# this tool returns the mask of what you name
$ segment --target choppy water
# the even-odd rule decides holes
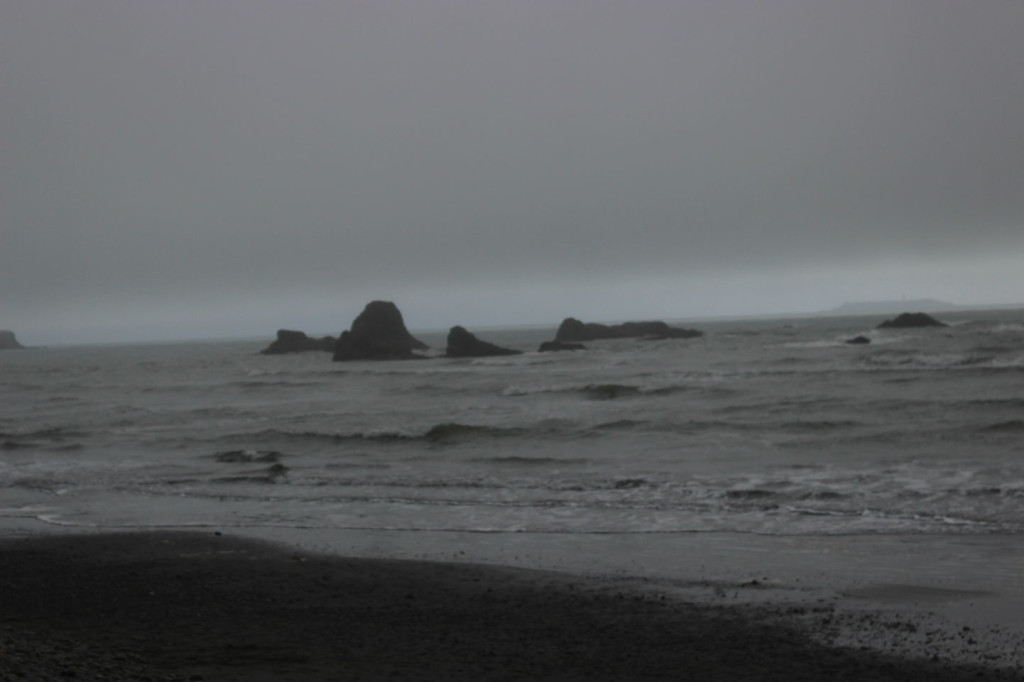
[[[169,525],[599,533],[734,531],[772,535],[921,533],[958,534],[1024,533],[1024,310],[939,314],[952,328],[876,331],[874,317],[695,323],[707,336],[690,340],[595,342],[586,353],[532,353],[555,329],[473,330],[486,340],[532,352],[493,359],[334,364],[327,353],[261,357],[264,341],[38,349],[0,353],[0,515],[31,517],[69,526],[146,527]],[[842,341],[860,333],[873,338],[869,346],[849,346]],[[419,334],[440,354],[444,334]]]

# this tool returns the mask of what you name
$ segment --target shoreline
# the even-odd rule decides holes
[[[212,530],[9,534],[0,539],[0,622],[0,679],[14,679],[19,665],[29,679],[55,679],[71,670],[77,679],[103,679],[114,670],[124,679],[286,680],[377,679],[469,680],[576,679],[823,680],[1019,680],[1020,661],[995,660],[986,668],[936,656],[936,660],[889,655],[844,636],[854,631],[898,634],[907,639],[931,638],[936,651],[955,646],[942,633],[922,631],[920,614],[896,608],[883,612],[857,605],[860,598],[872,606],[893,596],[883,592],[845,595],[842,607],[807,591],[782,600],[770,582],[679,584],[636,576],[608,577],[478,563],[348,557]],[[964,641],[985,636],[968,628],[959,638]],[[937,596],[925,590],[916,595],[925,600]]]
[[[262,528],[236,529],[240,535],[333,555],[471,563],[552,571],[644,590],[654,590],[681,600],[709,606],[732,606],[774,610],[824,642],[863,647],[905,658],[938,658],[947,662],[1024,667],[1024,574],[1024,550],[1017,535],[766,535],[724,532],[696,533],[608,534],[465,533],[461,532]]]

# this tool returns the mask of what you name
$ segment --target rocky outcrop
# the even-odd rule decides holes
[[[586,350],[586,346],[580,343],[563,342],[561,341],[555,340],[541,343],[538,349],[538,352],[548,352],[567,351]]]
[[[333,351],[337,340],[335,337],[325,336],[319,339],[310,337],[301,331],[287,330],[277,330],[277,339],[259,353],[267,355],[309,351]]]
[[[428,347],[409,333],[405,326],[401,313],[392,301],[371,301],[354,320],[349,330],[342,333],[335,344],[333,357],[333,361],[411,359],[424,357],[413,353],[414,350],[424,350]]]
[[[918,313],[903,313],[897,316],[895,319],[887,320],[878,325],[877,329],[900,328],[941,327],[949,326],[924,313],[916,312]]]
[[[673,338],[693,338],[702,336],[703,332],[696,330],[671,327],[664,322],[660,321],[628,322],[615,325],[607,325],[596,323],[584,323],[574,318],[565,318],[556,332],[555,340],[565,342],[577,342],[604,339],[632,338],[641,337],[658,339]]]
[[[4,330],[0,330],[0,350],[11,349],[22,349],[26,347],[17,341],[15,335],[12,331]]]
[[[521,351],[503,348],[491,343],[481,340],[461,326],[455,326],[450,329],[447,339],[446,356],[455,358],[462,357],[479,357],[513,355],[521,354]]]
[[[854,345],[859,345],[870,344],[871,342],[870,338],[862,335],[858,335],[858,336],[848,339],[844,343]]]

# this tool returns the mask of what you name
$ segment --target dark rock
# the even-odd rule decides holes
[[[866,344],[870,344],[871,342],[870,338],[860,335],[849,339],[844,342],[852,345]]]
[[[578,350],[587,350],[585,345],[578,343],[564,342],[555,340],[541,343],[537,351],[539,352],[573,351]]]
[[[899,315],[894,319],[885,321],[878,325],[878,329],[895,328],[943,327],[949,326],[926,314],[918,312],[919,313],[903,313]]]
[[[333,361],[409,359],[424,357],[415,354],[412,350],[423,350],[428,347],[410,334],[406,328],[401,314],[394,303],[386,301],[371,301],[354,320],[350,330],[343,332],[335,344],[333,357]]]
[[[583,390],[584,394],[595,400],[609,400],[627,396],[635,396],[639,394],[641,390],[634,386],[618,384],[589,384]]]
[[[286,330],[282,329],[277,331],[277,338],[266,348],[262,350],[260,354],[282,354],[294,352],[315,351],[333,351],[336,343],[336,337],[326,336],[319,339],[309,337],[303,331]]]
[[[693,338],[703,336],[702,332],[696,330],[671,327],[664,322],[660,321],[628,322],[616,325],[607,325],[596,323],[584,323],[574,318],[565,318],[559,327],[556,333],[555,341],[589,341],[603,339],[609,339],[647,337],[659,339],[670,338]]]
[[[447,339],[446,357],[476,357],[497,356],[521,354],[521,351],[503,348],[491,343],[480,340],[461,326],[455,326],[450,329]]]
[[[15,334],[11,331],[5,330],[0,330],[0,349],[22,349],[26,348],[16,340]]]

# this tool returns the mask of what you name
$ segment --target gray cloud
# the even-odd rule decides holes
[[[378,296],[418,302],[424,324],[447,324],[443,301],[463,306],[465,324],[534,321],[582,310],[621,318],[654,301],[669,315],[793,310],[856,298],[944,294],[964,302],[1024,300],[1024,194],[1020,191],[1024,168],[1024,5],[1010,1],[629,3],[468,2],[137,3],[9,2],[0,7],[0,174],[3,247],[0,256],[0,325],[57,329],[85,313],[156,331],[161,319],[202,332],[275,327],[289,317],[350,319],[351,307]]]

